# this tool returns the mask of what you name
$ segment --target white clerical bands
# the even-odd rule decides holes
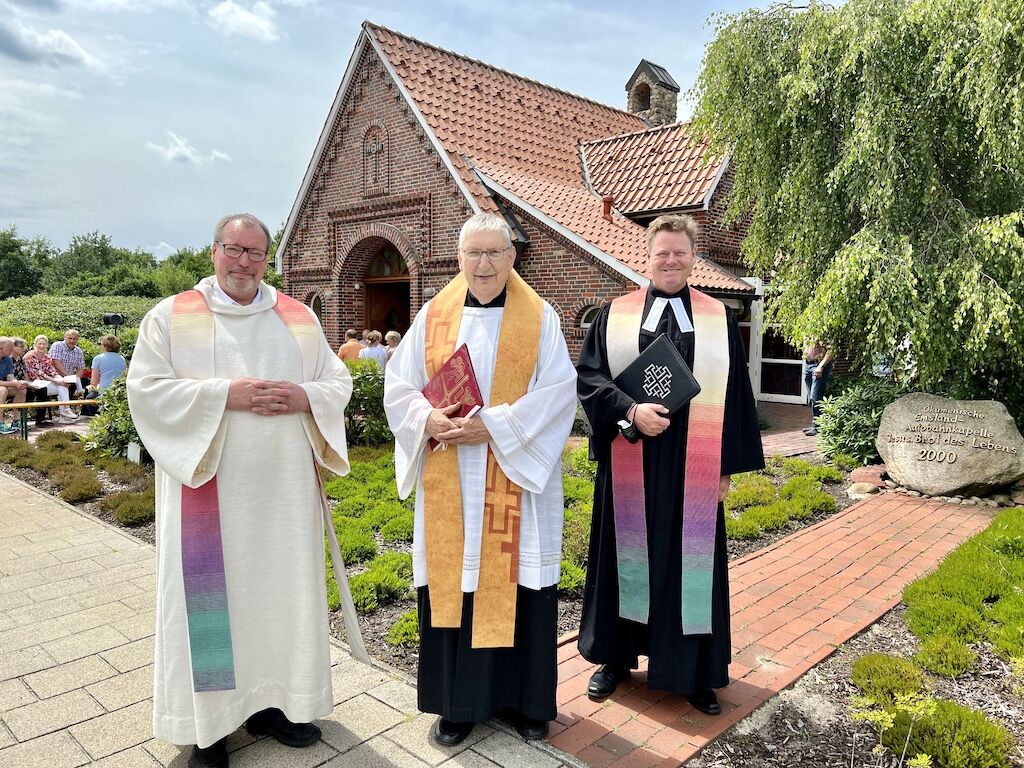
[[[693,326],[685,310],[682,300],[678,297],[672,298],[656,297],[642,326],[643,330],[653,333],[656,329],[666,307],[670,306],[674,314],[679,330],[685,333],[694,331]]]

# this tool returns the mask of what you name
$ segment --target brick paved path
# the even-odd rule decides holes
[[[68,768],[93,763],[113,768],[185,766],[188,752],[150,738],[155,570],[154,549],[8,476],[0,474],[0,768]],[[318,722],[324,733],[323,741],[305,750],[288,749],[267,738],[255,740],[240,729],[229,741],[232,768],[329,766],[335,768],[450,766],[466,768],[524,767],[557,768],[568,759],[546,744],[527,744],[498,726],[480,725],[465,743],[454,749],[441,749],[428,738],[435,716],[417,713],[415,688],[397,673],[383,668],[369,668],[351,659],[341,645],[332,645],[335,710],[329,718]]]
[[[774,455],[791,456],[814,452],[817,448],[817,437],[804,435],[802,430],[809,425],[810,417],[809,406],[770,402],[758,402],[758,409],[770,422],[771,426],[761,434],[764,453],[765,457]]]
[[[584,693],[594,667],[578,655],[574,637],[559,648],[559,716],[550,736],[550,743],[593,766],[677,766],[697,753],[706,744],[789,685],[899,603],[903,586],[934,568],[949,551],[988,525],[992,515],[989,510],[889,494],[871,497],[834,516],[731,564],[730,575],[734,662],[730,667],[731,685],[719,692],[723,714],[712,718],[693,709],[683,698],[645,689],[643,669],[605,702],[592,702]]]

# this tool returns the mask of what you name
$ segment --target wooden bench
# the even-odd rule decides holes
[[[6,404],[2,406],[2,410],[13,410],[20,411],[20,434],[23,439],[28,440],[28,413],[29,409],[38,408],[57,408],[61,406],[80,407],[87,405],[99,405],[100,399],[91,399],[89,400],[57,401],[47,401]]]

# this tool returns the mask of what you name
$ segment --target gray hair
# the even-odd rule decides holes
[[[238,213],[225,216],[218,221],[215,227],[214,234],[214,242],[221,242],[223,229],[230,223],[238,222],[247,227],[257,227],[261,229],[266,236],[267,250],[269,251],[272,239],[269,229],[260,219],[253,215],[248,213]]]
[[[82,336],[79,330],[75,328],[67,328],[64,334],[65,338],[69,333],[75,333],[80,335],[78,336]]]
[[[389,345],[393,342],[397,345],[401,340],[401,334],[394,330],[390,330],[385,335],[385,340]]]
[[[4,346],[9,343],[13,344],[14,341],[12,337],[0,336],[0,347]]]
[[[26,340],[20,337],[13,337],[12,341],[15,347],[21,348],[23,349],[27,347],[27,343]]]
[[[458,243],[459,248],[462,248],[467,237],[477,232],[499,232],[504,234],[508,243],[507,248],[512,246],[512,230],[502,217],[489,213],[478,213],[468,219],[463,225],[460,231]]]

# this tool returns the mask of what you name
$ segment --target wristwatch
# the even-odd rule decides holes
[[[620,433],[629,443],[636,443],[640,436],[639,432],[634,422],[624,418],[618,421],[617,425]]]

